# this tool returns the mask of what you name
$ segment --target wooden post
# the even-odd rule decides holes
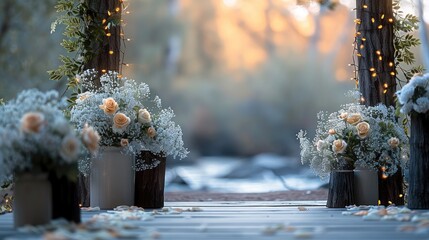
[[[98,51],[93,58],[89,62],[85,64],[85,69],[94,69],[98,71],[99,75],[103,74],[103,72],[112,71],[120,72],[120,58],[121,36],[121,28],[118,24],[117,26],[112,26],[108,29],[104,29],[105,33],[102,36],[103,40],[93,39],[91,44],[93,49],[98,49]],[[100,22],[104,19],[109,19],[109,13],[120,16],[122,9],[121,0],[86,0],[90,9],[90,10],[87,14],[92,16],[94,20]],[[90,205],[89,190],[89,177],[85,177],[82,173],[79,177],[79,198],[82,205],[86,207]],[[100,85],[98,77],[95,83],[98,87]],[[103,25],[100,25],[100,29],[102,29]],[[119,7],[119,11],[115,10]]]
[[[410,177],[408,200],[408,207],[415,209],[429,209],[429,176],[426,175],[429,171],[429,113],[421,114],[413,112],[411,115],[411,126],[410,149]]]
[[[357,22],[357,33],[358,66],[359,86],[363,98],[361,103],[370,106],[374,106],[380,103],[390,106],[394,106],[394,94],[396,90],[396,83],[394,55],[395,51],[393,42],[394,38],[393,25],[394,20],[393,15],[392,0],[356,0]],[[401,168],[398,173],[385,179],[380,176],[379,181],[379,198],[382,205],[388,205],[391,203],[398,205],[404,205],[403,192],[403,178]]]

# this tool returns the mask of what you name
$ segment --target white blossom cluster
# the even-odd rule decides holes
[[[406,169],[409,152],[409,147],[408,138],[404,131],[403,127],[397,122],[395,115],[395,109],[392,107],[389,108],[384,105],[369,107],[355,103],[351,103],[342,106],[340,110],[331,114],[324,112],[320,112],[317,117],[318,121],[316,133],[313,140],[309,139],[306,132],[302,130],[297,134],[301,149],[301,159],[303,164],[309,164],[312,170],[318,175],[323,178],[329,175],[332,170],[344,169],[348,167],[360,166],[375,169],[383,169],[387,175],[395,173],[399,166]]]
[[[102,87],[97,87],[93,84],[97,80],[97,72],[94,70],[85,70],[78,78],[84,91],[77,96],[76,104],[71,111],[71,122],[76,126],[78,130],[83,128],[85,124],[89,124],[94,127],[101,137],[100,146],[112,146],[123,147],[125,152],[138,155],[142,151],[149,151],[157,155],[177,157],[181,159],[187,156],[188,152],[183,143],[181,128],[173,122],[174,112],[169,108],[163,109],[159,97],[152,98],[150,95],[150,90],[147,84],[143,83],[139,83],[131,79],[123,78],[115,72],[110,71],[99,78]],[[152,160],[154,161],[137,162],[136,165],[137,170],[143,170],[156,167],[160,161]],[[90,159],[88,158],[80,163],[80,170],[85,173],[89,172],[90,166]]]
[[[425,75],[420,74],[416,74],[407,84],[403,86],[401,90],[397,92],[398,100],[401,105],[401,112],[404,114],[408,114],[413,111],[420,113],[426,113],[429,109],[429,73],[423,74]]]
[[[56,91],[43,92],[33,89],[21,92],[16,99],[10,101],[0,107],[0,181],[10,179],[13,174],[28,171],[38,171],[45,172],[58,170],[60,167],[75,163],[84,149],[80,148],[84,145],[79,137],[66,119],[61,109],[66,106],[65,99],[61,99]]]

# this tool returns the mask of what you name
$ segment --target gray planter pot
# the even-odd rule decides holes
[[[21,227],[27,225],[41,225],[48,224],[52,218],[52,191],[50,182],[48,180],[48,174],[32,173],[24,173],[16,176],[14,188],[14,200],[13,205],[14,227]]]
[[[91,165],[90,182],[90,204],[93,208],[97,206],[101,209],[112,209],[118,206],[123,205],[134,206],[135,171],[133,167],[134,163],[134,156],[122,153],[121,152],[122,148],[116,147],[104,147],[98,157],[93,158]]]
[[[374,170],[370,169],[361,168],[357,167],[354,171],[354,192],[355,204],[359,206],[360,205],[378,205],[379,196],[378,181],[378,172]]]

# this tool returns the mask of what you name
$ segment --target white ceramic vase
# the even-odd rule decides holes
[[[118,147],[105,147],[101,149],[99,156],[92,158],[90,178],[90,205],[93,207],[100,207],[100,209],[112,209],[118,206],[123,205],[134,206],[134,201],[135,175],[135,171],[133,167],[134,163],[134,155],[125,154],[121,152],[122,148]]]
[[[359,206],[360,205],[378,205],[379,196],[378,181],[378,172],[374,170],[363,167],[357,167],[354,171],[354,192],[355,204]]]
[[[50,182],[48,180],[48,175],[40,173],[23,173],[16,176],[14,184],[14,194],[13,207],[14,225],[16,228],[28,225],[32,225],[32,226],[48,224],[52,218],[52,191]]]

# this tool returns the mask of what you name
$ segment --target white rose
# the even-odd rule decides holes
[[[316,144],[316,148],[319,152],[320,151],[324,148],[325,148],[327,144],[326,143],[326,142],[322,140],[318,140]]]
[[[143,124],[146,124],[151,122],[151,116],[148,110],[146,109],[140,109],[138,113],[138,121]]]
[[[332,149],[335,153],[339,154],[344,153],[347,147],[347,143],[343,140],[339,139],[340,140],[336,140],[333,142]]]
[[[356,127],[358,135],[361,139],[365,139],[369,134],[370,130],[370,125],[366,122],[361,122],[357,124]]]
[[[127,139],[121,139],[120,145],[123,147],[125,147],[129,145],[129,140]]]
[[[358,113],[354,113],[356,114],[352,114],[348,116],[346,121],[348,121],[346,122],[352,125],[356,125],[360,122],[362,121],[362,116]]]
[[[67,135],[69,136],[64,137],[61,144],[60,155],[66,162],[70,163],[77,159],[79,152],[80,145],[78,140],[75,136],[71,135]]]

